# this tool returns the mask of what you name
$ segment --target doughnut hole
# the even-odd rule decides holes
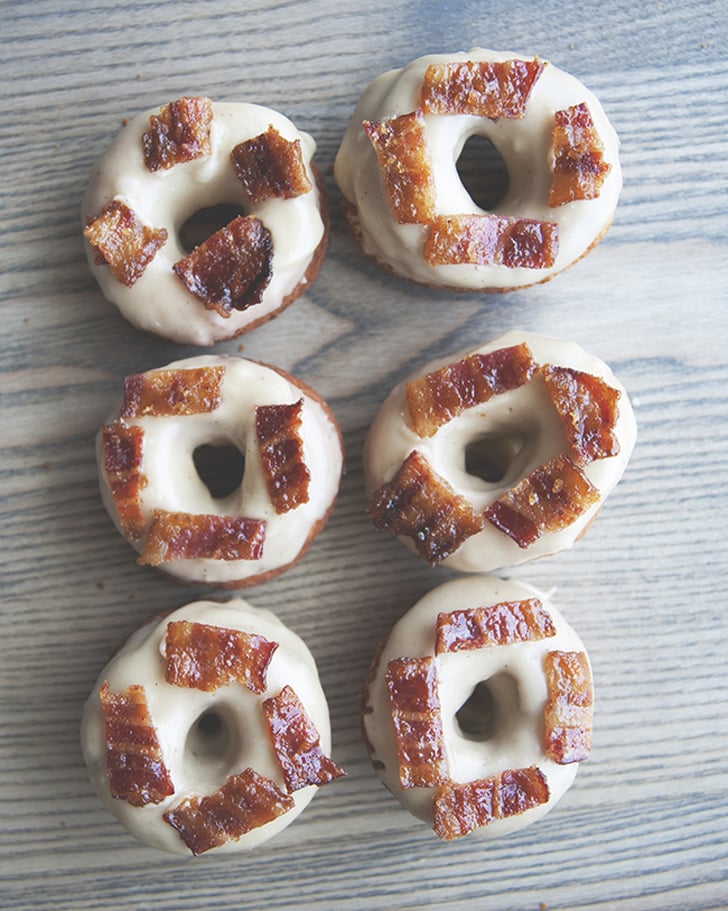
[[[517,431],[503,431],[480,435],[466,444],[464,451],[465,470],[467,474],[490,484],[498,484],[506,478],[518,456],[523,451],[527,441],[527,434]]]
[[[232,714],[223,706],[215,706],[207,709],[198,716],[188,732],[184,749],[184,759],[191,776],[206,777],[210,775],[226,775],[233,769],[240,754],[242,746],[238,728],[234,722]]]
[[[196,447],[193,453],[193,460],[195,468],[200,479],[207,488],[213,499],[224,499],[234,493],[241,485],[245,470],[245,459],[243,453],[234,444],[225,442],[218,444],[207,443]]]
[[[476,206],[485,211],[494,210],[509,192],[509,175],[505,160],[494,144],[486,137],[475,135],[467,139],[456,161],[456,168],[462,184]]]
[[[475,742],[482,742],[497,739],[507,726],[508,719],[518,710],[519,703],[518,686],[514,677],[506,672],[500,672],[487,680],[479,682],[455,714],[456,727],[465,739]]]
[[[216,232],[227,225],[238,216],[249,214],[240,206],[228,203],[220,203],[212,206],[201,208],[193,212],[181,226],[178,233],[179,242],[183,250],[188,253],[201,244]]]

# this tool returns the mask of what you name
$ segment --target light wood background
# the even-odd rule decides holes
[[[727,259],[728,2],[439,1],[311,2],[102,2],[0,2],[1,376],[0,907],[62,911],[241,909],[537,911],[541,909],[715,909],[728,907],[728,816],[726,636]],[[103,299],[86,265],[80,234],[80,201],[92,163],[130,115],[186,94],[259,102],[281,110],[316,137],[333,213],[331,247],[311,293],[277,319],[238,341],[215,348],[272,362],[312,384],[331,404],[344,432],[348,467],[332,519],[305,559],[285,576],[245,593],[254,605],[272,609],[307,641],[317,659],[332,713],[335,756],[350,775],[319,794],[298,822],[254,854],[181,860],[139,846],[101,806],[88,783],[77,740],[81,706],[112,648],[151,614],[180,606],[206,591],[182,588],[134,562],[131,550],[113,529],[98,496],[92,439],[124,375],[199,352],[137,333]],[[597,685],[594,750],[569,793],[546,819],[505,840],[441,843],[390,797],[371,770],[358,734],[357,694],[376,643],[420,596],[446,578],[367,525],[360,448],[377,406],[395,382],[430,359],[477,344],[516,326],[573,339],[607,360],[633,396],[641,435],[628,471],[587,536],[572,551],[520,568],[516,574],[545,589],[557,585],[556,601],[588,645]],[[614,226],[589,257],[549,284],[506,296],[451,295],[416,288],[377,270],[361,257],[347,233],[330,167],[356,100],[371,77],[427,52],[465,49],[474,44],[540,55],[581,78],[600,97],[622,140],[625,185]]]

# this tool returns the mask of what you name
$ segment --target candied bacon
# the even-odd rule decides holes
[[[545,753],[559,765],[582,761],[588,757],[591,747],[593,693],[591,674],[586,654],[578,651],[549,651],[545,658],[545,666],[548,694],[545,709]]]
[[[155,229],[142,224],[133,211],[123,203],[115,200],[105,206],[97,216],[89,219],[83,233],[95,253],[95,264],[108,264],[113,277],[127,287],[131,287],[140,278],[160,247],[166,242],[168,234],[165,228]]]
[[[550,207],[557,207],[576,200],[596,199],[612,166],[603,159],[604,146],[595,127],[587,105],[582,103],[563,110],[557,111],[554,116],[553,139],[553,174],[548,203]]]
[[[122,532],[126,538],[136,539],[142,536],[144,529],[144,519],[141,507],[141,489],[148,483],[141,470],[144,432],[139,426],[127,426],[119,420],[102,428],[103,467],[115,505]]]
[[[406,383],[405,391],[410,425],[419,436],[432,436],[436,430],[472,406],[485,403],[491,397],[519,387],[530,379],[533,369],[533,361],[527,345],[523,344],[481,354],[477,353]]]
[[[273,251],[271,234],[259,219],[253,216],[238,216],[173,265],[174,271],[190,292],[201,300],[207,309],[214,310],[223,318],[228,318],[233,310],[241,311],[261,302],[263,293],[271,280]]]
[[[553,266],[557,258],[559,246],[557,223],[514,217],[501,216],[490,214],[465,214],[435,217],[428,226],[424,247],[424,258],[430,266],[468,264],[501,265],[507,268],[541,269]]]
[[[112,797],[121,799],[133,806],[138,807],[159,803],[174,792],[174,787],[164,761],[156,730],[149,712],[144,687],[134,684],[120,693],[110,693],[108,680],[99,689],[105,724],[106,762],[109,789]]]
[[[304,460],[302,439],[299,432],[304,399],[290,404],[257,406],[255,410],[256,431],[265,483],[276,513],[281,515],[309,501],[310,472]]]
[[[224,365],[174,370],[158,370],[127,376],[124,381],[124,393],[120,418],[136,418],[146,416],[183,416],[211,412],[219,407],[221,400],[221,386],[225,371]]]
[[[436,654],[512,644],[518,642],[534,641],[554,636],[555,630],[551,617],[538,598],[519,601],[501,602],[494,605],[472,609],[464,609],[438,615],[436,630]]]
[[[231,153],[231,159],[236,173],[249,200],[254,204],[275,198],[290,199],[306,193],[313,187],[307,176],[302,157],[300,140],[288,141],[270,124],[267,131],[234,147]]]
[[[261,775],[251,768],[246,768],[243,772],[229,777],[223,786],[212,795],[187,798],[163,815],[164,821],[174,828],[194,855],[198,855],[231,841],[237,840],[247,833],[272,821],[295,807],[293,798],[281,791],[273,781]]]
[[[267,523],[263,520],[236,516],[202,515],[155,510],[143,552],[137,561],[142,565],[155,566],[178,559],[247,560],[253,561],[261,559]]]
[[[424,129],[424,119],[420,110],[379,122],[363,121],[363,127],[375,150],[390,202],[399,224],[428,223],[435,215],[435,187]]]
[[[418,552],[430,565],[436,565],[448,557],[468,538],[483,529],[483,519],[463,497],[459,496],[445,480],[434,472],[424,456],[414,450],[409,454],[392,480],[374,492],[369,501],[369,516],[377,530],[387,530],[397,536],[411,537]]]
[[[166,629],[165,646],[166,669],[165,680],[172,685],[212,692],[231,683],[239,683],[256,694],[262,694],[267,686],[267,669],[278,644],[259,635],[238,630],[182,620],[169,622]]]
[[[426,69],[421,92],[421,103],[425,112],[436,114],[467,114],[495,120],[500,118],[521,119],[525,113],[525,107],[534,85],[546,65],[535,58],[530,61],[513,59],[502,62],[469,61],[446,64],[432,64]]]
[[[210,129],[213,116],[211,100],[204,97],[184,97],[161,107],[159,114],[150,116],[150,129],[143,134],[142,141],[144,158],[147,169],[152,172],[162,169],[169,169],[175,165],[209,155],[210,151]]]

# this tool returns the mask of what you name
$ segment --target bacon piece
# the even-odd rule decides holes
[[[412,537],[417,552],[431,565],[436,565],[448,557],[468,538],[483,529],[483,519],[463,497],[459,496],[445,480],[434,472],[424,456],[415,451],[409,454],[392,480],[373,493],[369,503],[369,517],[378,530],[387,530],[397,536]]]
[[[145,163],[148,170],[154,172],[160,169],[169,169],[175,165],[209,155],[210,151],[210,129],[213,116],[211,100],[204,97],[185,97],[161,107],[159,114],[150,116],[150,129],[143,134],[142,143]]]
[[[436,654],[506,645],[518,642],[535,641],[554,636],[555,630],[550,614],[544,610],[542,603],[538,598],[519,601],[501,602],[497,604],[468,610],[458,610],[448,613],[439,613],[437,622]]]
[[[445,64],[432,64],[426,69],[421,94],[421,103],[425,112],[436,114],[466,114],[496,120],[500,118],[521,119],[525,113],[525,107],[534,85],[546,65],[535,58],[531,62],[515,59],[502,62],[479,62],[473,61]]]
[[[549,651],[545,658],[545,665],[548,695],[545,710],[545,753],[558,764],[565,764],[582,761],[588,757],[591,747],[593,700],[592,680],[587,658],[585,652],[569,651]]]
[[[309,501],[310,472],[304,460],[303,443],[299,432],[304,399],[292,404],[257,406],[255,410],[256,429],[263,472],[268,492],[277,514],[283,514]]]
[[[166,242],[168,234],[165,228],[155,229],[141,223],[133,211],[123,203],[115,200],[105,205],[98,216],[89,219],[83,233],[95,253],[95,264],[108,264],[114,279],[130,288],[140,278],[160,247]]]
[[[165,680],[175,686],[193,688],[209,692],[232,683],[239,683],[256,694],[262,694],[267,686],[267,669],[278,644],[261,636],[238,630],[181,620],[170,622],[166,627],[165,647],[166,665]]]
[[[270,739],[289,794],[310,785],[324,785],[346,774],[321,749],[319,732],[293,689],[286,685],[277,696],[267,699],[263,703],[263,710],[268,728]]]
[[[515,486],[500,496],[484,513],[485,518],[501,531],[508,535],[522,548],[526,548],[545,532],[555,532],[567,527],[599,499],[599,493],[580,469],[568,457],[561,455],[540,466]]]
[[[374,148],[386,187],[389,199],[399,224],[426,223],[435,217],[435,187],[424,129],[424,118],[422,112],[418,110],[411,113],[379,122],[363,121],[363,127]]]
[[[105,724],[106,762],[108,780],[111,796],[123,800],[133,806],[138,807],[159,803],[174,792],[174,787],[164,761],[154,725],[148,709],[144,687],[135,684],[120,693],[110,693],[108,680],[99,689]]]
[[[589,109],[584,102],[555,113],[553,132],[553,174],[549,197],[549,207],[557,207],[576,200],[587,200],[597,198],[611,167],[603,158],[604,146],[595,128]]]
[[[430,266],[465,264],[500,265],[509,268],[544,269],[554,265],[559,250],[558,223],[488,214],[464,214],[436,217],[428,227],[424,247],[424,258]]]
[[[124,394],[120,418],[135,418],[147,416],[184,416],[212,412],[219,407],[221,400],[221,386],[225,371],[223,366],[171,370],[158,370],[127,376],[124,381]]]
[[[423,437],[432,436],[440,426],[444,425],[470,407],[484,403],[494,396],[519,387],[530,379],[534,368],[531,353],[526,343],[482,354],[475,354],[408,382],[405,389],[410,425],[416,434]]]
[[[178,559],[247,560],[259,560],[262,555],[267,523],[263,520],[236,516],[200,515],[155,510],[143,552],[138,560],[138,564],[155,566]]]
[[[403,789],[414,787],[433,787],[447,781],[448,775],[438,689],[437,670],[433,657],[417,658],[397,658],[388,663],[385,680],[392,711],[392,717],[397,745],[400,784]]]
[[[307,176],[302,157],[300,140],[288,141],[270,124],[267,131],[234,147],[231,153],[231,158],[236,174],[241,181],[245,192],[251,202],[255,204],[273,198],[291,199],[310,191],[312,185]]]
[[[286,813],[295,806],[293,798],[281,791],[273,781],[261,775],[251,768],[246,768],[243,772],[229,777],[223,786],[212,795],[188,798],[163,815],[164,820],[178,832],[185,843],[195,856],[242,837],[249,832],[266,824]]]
[[[434,830],[438,837],[448,841],[465,835],[496,820],[518,815],[549,800],[549,788],[545,777],[538,767],[531,767],[504,771],[495,776],[461,784],[450,781],[438,789],[434,803]]]
[[[238,216],[173,265],[173,269],[188,290],[202,301],[208,310],[214,310],[223,318],[228,318],[233,310],[241,311],[260,302],[264,291],[272,278],[272,262],[273,252],[271,234],[259,219],[253,216]]]
[[[550,398],[561,419],[573,459],[578,465],[583,466],[597,459],[608,458],[618,454],[620,449],[614,430],[618,416],[618,402],[620,392],[607,384],[600,378],[584,372],[563,367],[548,366],[542,370]]]
[[[141,507],[141,491],[148,481],[141,471],[144,433],[139,426],[127,426],[119,420],[102,428],[102,446],[104,470],[115,506],[123,535],[134,540],[142,536],[144,529],[144,519]]]

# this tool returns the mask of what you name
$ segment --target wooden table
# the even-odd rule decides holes
[[[727,3],[542,3],[266,2],[62,3],[2,3],[2,493],[2,631],[0,637],[0,906],[15,909],[335,909],[341,911],[408,909],[714,909],[728,907],[725,550],[727,427],[726,133],[728,129]],[[316,657],[332,715],[335,757],[349,777],[321,792],[297,822],[254,854],[182,860],[140,847],[102,807],[88,783],[77,737],[81,707],[112,648],[151,614],[176,608],[208,590],[181,588],[134,562],[131,550],[112,527],[98,495],[93,440],[124,375],[199,352],[140,334],[103,299],[87,267],[80,231],[80,202],[92,163],[128,117],[188,93],[259,102],[281,110],[314,135],[332,206],[332,241],[321,274],[309,293],[275,321],[215,350],[271,361],[311,384],[330,402],[344,434],[347,469],[332,519],[303,561],[280,578],[245,592],[252,604],[271,609],[305,639]],[[422,594],[454,574],[429,567],[367,523],[362,478],[362,442],[379,404],[395,382],[436,356],[454,353],[516,327],[571,338],[608,361],[631,393],[639,422],[639,442],[623,480],[588,535],[569,552],[519,568],[517,575],[544,589],[557,587],[556,600],[589,647],[597,688],[593,752],[570,791],[546,819],[504,840],[441,843],[386,792],[371,769],[358,733],[357,696],[373,650],[394,623]],[[330,166],[360,90],[376,75],[429,51],[465,49],[474,43],[543,56],[577,76],[599,95],[621,137],[625,185],[613,227],[595,252],[551,283],[505,296],[451,295],[403,283],[364,261],[346,229]]]

